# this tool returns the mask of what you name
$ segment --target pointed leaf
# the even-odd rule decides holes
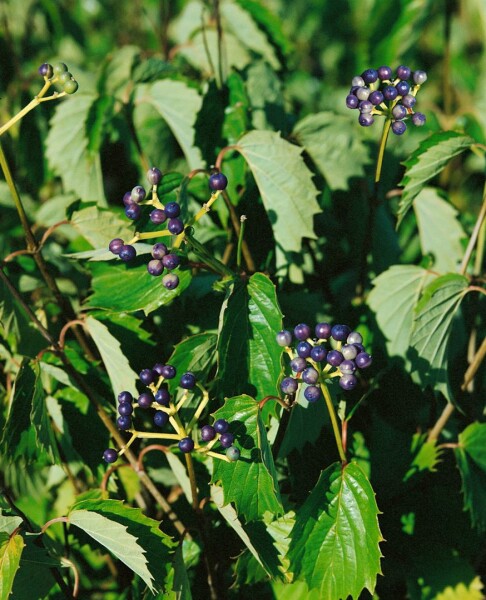
[[[136,384],[138,376],[132,369],[127,359],[123,353],[119,342],[110,332],[107,326],[92,317],[88,317],[85,322],[88,330],[99,351],[111,382],[113,391],[116,397],[122,391],[126,390],[134,395],[138,395]]]
[[[418,355],[414,361],[416,369],[419,373],[421,381],[424,386],[429,385],[436,391],[441,391],[448,400],[452,399],[447,369],[448,365],[448,346],[452,328],[452,322],[467,291],[468,281],[463,275],[448,274],[438,278],[426,287],[417,306],[411,340],[412,347],[416,350]]]
[[[0,533],[6,533],[11,535],[16,528],[22,523],[22,518],[17,516],[10,516],[2,514],[2,510],[0,508]]]
[[[312,181],[312,174],[306,166],[302,157],[302,149],[282,139],[278,133],[269,131],[252,131],[241,138],[236,147],[248,163],[259,189],[266,210],[273,228],[276,243],[286,251],[300,251],[303,238],[315,238],[313,227],[313,216],[321,211],[316,199],[317,191]]]
[[[212,482],[222,486],[224,494],[224,504],[231,502],[235,505],[236,512],[242,515],[248,521],[261,518],[267,510],[275,514],[282,514],[283,512],[275,469],[264,426],[259,411],[258,403],[252,398],[242,395],[226,399],[223,407],[214,413],[214,419],[226,419],[230,424],[230,431],[235,435],[235,445],[241,452],[240,459],[233,463],[214,459]]]
[[[104,194],[99,153],[90,153],[88,148],[90,136],[88,125],[88,118],[92,107],[97,98],[95,95],[81,93],[67,99],[58,105],[54,116],[51,120],[49,133],[46,140],[46,155],[52,170],[62,178],[65,191],[74,191],[82,200],[95,201],[102,205],[106,205]]]
[[[453,587],[449,586],[436,596],[435,600],[484,600],[483,585],[479,576],[476,576],[470,583],[466,584],[462,582],[459,583]]]
[[[200,333],[187,338],[175,346],[174,351],[166,363],[173,365],[179,374],[190,371],[195,374],[198,381],[204,382],[215,362],[216,358],[215,354],[217,339],[216,333]],[[171,392],[174,393],[178,387],[179,381],[178,377],[167,382]]]
[[[320,112],[306,117],[296,124],[293,131],[293,136],[297,141],[303,147],[324,177],[332,190],[342,189],[346,191],[349,187],[348,180],[354,177],[361,177],[365,175],[364,166],[369,163],[369,155],[368,150],[361,139],[356,135],[355,123],[350,121],[350,119],[331,112]],[[348,160],[351,155],[354,160]]]
[[[346,600],[350,596],[356,600],[363,589],[368,589],[372,595],[376,584],[376,578],[380,571],[380,552],[379,543],[383,540],[378,525],[378,511],[373,490],[368,480],[357,463],[352,462],[344,466],[339,463],[333,464],[322,473],[315,487],[308,498],[297,513],[289,551],[290,569],[299,577],[304,578],[311,590],[315,588],[319,590],[322,598]]]
[[[404,186],[398,212],[398,226],[412,204],[415,198],[427,182],[441,171],[450,159],[471,147],[475,140],[471,138],[452,131],[446,131],[433,134],[421,143],[419,147],[405,162],[406,171],[400,185]]]
[[[221,393],[225,396],[231,396],[236,392],[247,393],[259,399],[276,394],[276,384],[281,371],[281,349],[275,342],[275,336],[282,326],[282,316],[277,300],[275,287],[268,277],[260,273],[255,273],[248,282],[238,281],[230,285],[221,313],[218,342],[218,376]]]
[[[115,238],[121,238],[125,240],[130,240],[133,236],[133,225],[119,214],[107,209],[101,209],[95,206],[89,206],[73,213],[71,220],[71,224],[79,234],[80,234],[90,243],[93,248],[98,249],[104,248],[109,253],[108,246],[110,241]]]
[[[377,277],[373,282],[374,287],[370,293],[368,299],[369,306],[376,314],[376,318],[381,330],[387,339],[387,347],[389,354],[405,357],[409,345],[413,322],[414,309],[423,288],[433,276],[423,268],[413,265],[395,265]]]
[[[466,235],[457,219],[458,212],[447,202],[438,195],[437,191],[431,188],[425,188],[418,194],[413,203],[418,227],[421,246],[423,255],[432,254],[434,258],[434,271],[444,273],[456,271],[462,258],[463,252],[461,241]],[[448,244],[443,244],[446,239]]]
[[[440,456],[442,451],[437,445],[437,440],[427,441],[427,434],[420,434],[418,433],[413,435],[412,442],[411,451],[414,456],[411,465],[409,469],[404,477],[403,481],[407,481],[411,477],[416,474],[423,471],[436,472],[436,466],[440,460]]]
[[[183,151],[190,169],[200,168],[204,166],[200,151],[194,144],[195,137],[194,126],[197,115],[202,105],[202,98],[197,91],[180,81],[165,79],[150,85],[141,85],[137,95],[137,103],[149,103],[157,110],[172,131]]]
[[[1,532],[0,535],[0,598],[6,600],[10,595],[17,570],[19,567],[22,551],[25,545],[22,536],[17,534],[11,537],[9,534]]]

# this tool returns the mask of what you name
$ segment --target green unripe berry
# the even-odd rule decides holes
[[[240,453],[239,449],[234,446],[231,446],[226,449],[226,455],[230,461],[234,462],[238,460],[240,457]]]
[[[63,85],[72,79],[74,79],[73,78],[72,74],[68,71],[64,71],[58,75],[58,80],[59,84]]]
[[[63,73],[69,70],[66,64],[61,62],[58,63],[56,63],[53,68],[54,75],[56,75],[58,76]]]
[[[64,91],[68,94],[74,94],[78,89],[78,82],[73,79],[69,79],[63,86],[63,91]]]

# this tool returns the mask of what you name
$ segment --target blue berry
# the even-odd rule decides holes
[[[118,254],[121,260],[125,262],[128,262],[134,259],[136,255],[136,249],[132,246],[127,244],[122,246]]]
[[[309,342],[305,341],[300,341],[302,342],[299,342],[296,348],[297,353],[299,357],[304,358],[304,359],[309,357],[311,353],[312,347],[312,346]]]
[[[180,263],[180,259],[178,255],[169,253],[164,256],[163,256],[162,260],[163,266],[169,270],[173,270],[178,267]]]
[[[363,340],[362,335],[355,331],[352,331],[348,336],[346,340],[347,344],[354,344],[358,343],[361,344]]]
[[[293,394],[297,391],[298,385],[298,384],[297,380],[291,377],[287,377],[282,380],[282,381],[280,385],[281,389],[284,394]]]
[[[144,200],[146,196],[146,192],[144,188],[141,186],[135,186],[131,191],[130,196],[131,194],[131,199],[133,203],[137,203]]]
[[[152,167],[147,171],[146,176],[149,183],[153,185],[157,185],[161,182],[162,178],[162,173],[159,169],[155,167]]]
[[[344,359],[343,355],[339,351],[335,350],[332,350],[328,352],[327,357],[327,363],[333,366],[338,366],[342,363]]]
[[[363,113],[359,115],[358,121],[361,126],[366,127],[371,126],[374,122],[374,117],[369,113]]]
[[[157,243],[153,245],[152,252],[151,251],[153,259],[161,259],[168,253],[168,249],[167,246],[163,243]]]
[[[109,244],[109,249],[113,254],[118,255],[120,251],[124,244],[123,240],[119,238],[114,238],[116,239],[111,240]]]
[[[133,397],[131,393],[127,391],[123,391],[118,394],[118,399],[119,403],[126,403],[126,402],[130,403],[133,401]]]
[[[308,367],[303,371],[302,376],[302,380],[306,383],[311,385],[316,384],[319,378],[319,374],[317,370],[312,367]]]
[[[153,421],[156,426],[161,427],[165,426],[169,419],[169,418],[168,414],[163,411],[159,410],[155,412],[153,417]]]
[[[167,227],[170,232],[174,235],[178,235],[184,231],[184,225],[182,221],[178,218],[171,218],[173,219],[169,219]]]
[[[221,434],[219,440],[223,448],[227,448],[231,446],[233,444],[234,440],[234,436],[231,432],[228,432]]]
[[[209,186],[211,190],[216,191],[221,191],[226,189],[228,182],[227,177],[222,173],[213,173],[209,178]]]
[[[358,353],[358,349],[352,344],[346,344],[341,348],[341,352],[346,360],[353,360],[356,356]]]
[[[321,392],[320,388],[314,385],[309,385],[304,391],[304,395],[305,399],[309,402],[314,402],[320,398]]]
[[[382,66],[377,69],[379,79],[382,80],[388,80],[391,78],[392,74],[392,70],[390,67],[386,66]]]
[[[154,209],[150,214],[150,220],[155,224],[161,224],[165,222],[168,216],[164,210],[160,209]]]
[[[373,105],[377,105],[381,104],[384,100],[384,96],[382,92],[378,90],[374,90],[369,96],[368,101]]]
[[[426,118],[424,114],[422,113],[416,112],[418,113],[413,114],[412,119],[413,124],[416,126],[422,126],[426,123]]]
[[[362,77],[366,84],[367,83],[374,83],[378,78],[378,72],[374,69],[370,69],[365,70],[362,74]]]
[[[165,208],[165,212],[167,216],[167,217],[172,218],[178,217],[180,215],[181,209],[180,205],[177,202],[173,201],[166,204]]]
[[[144,369],[140,372],[139,377],[141,382],[145,385],[149,385],[154,382],[158,374],[151,369]]]
[[[163,273],[164,269],[164,267],[162,261],[157,259],[153,259],[147,263],[147,270],[150,275],[155,276],[159,276]]]
[[[368,100],[364,100],[359,103],[359,109],[362,114],[365,113],[369,113],[373,110],[373,106],[372,102]]]
[[[166,379],[172,379],[175,377],[176,373],[176,369],[173,365],[165,364],[167,365],[163,365],[159,372],[159,374],[163,376]]]
[[[227,432],[229,427],[229,423],[224,419],[217,419],[214,424],[214,428],[217,433],[222,434]]]
[[[408,108],[412,108],[416,103],[416,97],[411,94],[405,94],[407,95],[403,96],[402,101],[401,101],[404,107]]]
[[[103,459],[108,463],[115,463],[118,457],[118,454],[116,450],[109,448],[104,451],[103,455]]]
[[[297,325],[294,329],[294,333],[295,337],[299,340],[305,340],[310,337],[311,333],[311,330],[309,326],[305,324],[302,323]]]
[[[162,283],[165,288],[169,290],[172,290],[177,288],[179,284],[179,279],[177,275],[173,274],[166,274],[162,279]]]
[[[346,98],[346,106],[351,109],[355,109],[357,108],[359,103],[359,99],[353,94],[349,94]]]
[[[334,340],[339,341],[345,341],[347,337],[351,331],[349,327],[346,325],[341,324],[337,324],[332,327],[331,331],[331,335]]]
[[[276,334],[276,341],[279,346],[284,347],[290,346],[290,345],[292,341],[292,336],[291,332],[286,330],[283,330]]]
[[[386,86],[383,90],[383,95],[386,100],[391,101],[389,100],[394,100],[398,95],[397,89],[393,86]]]
[[[361,87],[356,90],[356,96],[357,96],[359,100],[363,101],[368,100],[369,94],[370,96],[371,91],[369,88],[365,87]]]
[[[123,204],[126,206],[128,206],[134,203],[131,197],[131,192],[129,191],[125,193],[123,197]]]
[[[131,417],[128,415],[124,416],[119,416],[117,419],[117,426],[119,430],[125,431],[129,429],[130,429],[132,422]]]
[[[293,372],[298,373],[302,372],[306,367],[307,365],[306,359],[299,356],[290,361],[290,367]]]
[[[194,388],[196,384],[196,378],[194,374],[190,372],[187,372],[181,376],[179,385],[183,388],[188,390]]]
[[[362,87],[366,84],[365,83],[364,79],[360,76],[354,76],[352,80],[352,86],[355,87]]]
[[[339,366],[341,373],[346,374],[351,374],[355,372],[356,370],[356,365],[354,361],[352,360],[344,360]]]
[[[216,432],[213,426],[209,425],[206,425],[201,428],[200,436],[201,434],[201,439],[206,442],[213,440],[216,436]]]
[[[392,110],[392,114],[395,119],[400,120],[404,118],[407,114],[407,109],[406,111],[405,107],[400,104],[396,104]]]
[[[397,83],[395,87],[396,87],[398,95],[403,96],[407,95],[408,94],[410,89],[410,85],[405,81],[401,81]]]
[[[356,356],[355,361],[357,367],[361,369],[369,367],[372,363],[372,358],[368,353],[364,352],[361,352]]]
[[[138,398],[138,406],[143,409],[146,409],[151,407],[154,400],[154,395],[150,392],[143,392]]]
[[[187,437],[181,439],[178,444],[179,449],[184,453],[190,453],[194,448],[194,442],[191,438]]]
[[[155,401],[160,405],[165,406],[169,406],[170,400],[170,394],[167,388],[163,387],[162,387],[158,389],[154,396]]]
[[[227,448],[225,453],[228,458],[231,462],[233,462],[237,461],[240,457],[240,450],[234,446],[229,446],[231,447]]]
[[[397,77],[402,80],[406,80],[410,78],[411,73],[411,69],[408,67],[402,65],[397,68]]]
[[[127,402],[123,402],[118,405],[118,413],[122,416],[130,416],[133,412],[133,408],[132,404]]]
[[[44,77],[51,78],[53,75],[53,68],[51,64],[47,63],[43,63],[38,69],[39,74]]]
[[[394,134],[398,135],[402,135],[406,130],[406,126],[405,122],[401,121],[395,121],[394,123],[393,121],[391,128]]]
[[[331,326],[330,324],[326,322],[322,322],[322,323],[317,324],[315,328],[315,334],[318,339],[327,339],[330,337],[331,333]]]
[[[137,204],[136,203],[132,203],[125,208],[125,214],[129,219],[133,220],[137,220],[140,216],[142,211],[141,207]]]
[[[364,344],[358,343],[354,343],[353,345],[357,348],[358,352],[358,353],[366,351],[363,345]]]
[[[358,382],[357,378],[354,375],[350,374],[344,374],[339,380],[339,384],[341,388],[347,391],[349,391],[355,388]]]
[[[427,75],[425,71],[421,70],[414,71],[413,78],[414,83],[418,85],[422,85],[427,79]]]
[[[317,345],[311,351],[311,359],[315,361],[316,362],[321,362],[325,360],[327,355],[327,350],[323,347],[325,346]]]

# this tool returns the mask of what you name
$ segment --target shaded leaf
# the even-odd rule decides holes
[[[464,508],[470,512],[472,524],[482,531],[486,531],[486,424],[477,422],[468,426],[464,431],[459,434],[459,447],[455,449],[455,454],[462,481],[462,488],[464,495]]]
[[[107,65],[104,70],[102,80],[106,93],[116,96],[122,96],[121,92],[131,79],[131,73],[140,53],[140,49],[132,45],[125,45],[115,50],[108,58]]]
[[[322,112],[309,115],[296,124],[292,134],[298,143],[303,147],[324,177],[332,190],[342,189],[346,191],[349,187],[348,180],[354,177],[362,177],[365,173],[364,166],[369,163],[369,155],[368,150],[361,139],[356,135],[355,123],[348,118],[329,112]],[[348,160],[351,155],[354,160]]]
[[[433,134],[421,143],[419,147],[405,162],[406,172],[400,184],[404,187],[399,206],[397,227],[399,225],[411,206],[415,198],[427,182],[441,171],[450,159],[471,147],[475,140],[471,138],[452,131],[446,131]]]
[[[297,576],[304,578],[310,589],[319,589],[322,598],[342,599],[357,598],[363,589],[368,589],[372,594],[376,584],[376,578],[380,571],[380,551],[379,544],[382,539],[378,524],[378,510],[373,489],[360,467],[352,462],[344,466],[340,463],[335,463],[322,472],[318,482],[308,498],[298,511],[289,550],[290,568]]]
[[[133,225],[120,215],[109,210],[99,208],[95,206],[89,206],[73,213],[71,221],[71,224],[79,234],[83,236],[95,249],[102,248],[112,256],[108,249],[109,242],[113,239],[119,237],[123,239],[128,240],[133,237]]]
[[[240,449],[241,455],[239,460],[233,463],[214,459],[212,483],[222,486],[224,494],[224,504],[233,503],[238,515],[242,515],[247,521],[261,518],[267,510],[274,514],[283,514],[283,509],[277,483],[276,473],[266,435],[266,431],[259,413],[258,404],[253,398],[243,395],[226,399],[223,407],[214,413],[214,419],[226,419],[230,424],[230,431],[235,437],[235,446]]]
[[[270,65],[263,61],[256,61],[245,70],[246,78],[246,91],[250,105],[249,112],[253,129],[286,132],[286,122],[287,122],[283,97],[283,86],[282,82]]]
[[[2,510],[0,508],[0,533],[5,533],[11,535],[16,528],[19,527],[22,522],[22,518],[17,516],[10,516],[2,514]]]
[[[0,532],[0,599],[7,599],[12,589],[15,576],[20,563],[22,552],[25,545],[22,536],[17,534],[11,537],[8,533]]]
[[[212,333],[200,333],[187,338],[175,346],[174,351],[167,362],[175,367],[179,375],[189,370],[196,375],[197,380],[204,384],[210,370],[215,363],[216,359],[215,353],[217,340],[217,335]],[[167,382],[171,392],[174,393],[178,387],[179,379],[175,378]]]
[[[248,163],[258,187],[273,230],[276,242],[284,251],[300,251],[303,238],[315,238],[313,227],[313,216],[321,211],[316,200],[317,191],[312,181],[312,174],[306,166],[302,157],[302,149],[282,139],[277,132],[267,131],[252,131],[242,137],[236,147]]]

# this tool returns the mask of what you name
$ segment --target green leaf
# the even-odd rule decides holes
[[[414,309],[422,290],[433,276],[426,269],[413,265],[395,265],[380,275],[372,282],[374,287],[368,297],[368,304],[375,313],[378,324],[387,341],[387,348],[390,356],[400,356],[405,357],[409,346],[413,323]]]
[[[313,216],[321,211],[316,200],[317,191],[312,181],[312,174],[306,166],[302,157],[302,149],[282,139],[277,132],[265,131],[252,131],[241,138],[235,148],[242,154],[249,165],[259,189],[264,205],[273,228],[276,243],[285,251],[301,251],[302,238],[315,238],[313,227]]]
[[[119,342],[110,332],[107,326],[92,317],[88,317],[85,321],[88,330],[99,351],[111,382],[113,391],[116,397],[122,391],[126,390],[134,395],[138,395],[136,384],[138,376],[131,367],[127,359],[123,353]]]
[[[62,178],[65,191],[73,191],[84,201],[95,201],[101,205],[106,205],[103,187],[100,158],[98,153],[89,152],[90,133],[87,129],[90,111],[97,97],[93,95],[81,93],[67,99],[58,105],[54,116],[51,120],[49,133],[46,140],[46,155],[52,170]]]
[[[16,528],[22,523],[22,518],[17,516],[10,516],[2,514],[2,510],[0,508],[0,533],[5,533],[11,535]]]
[[[292,135],[305,150],[325,178],[329,186],[333,190],[341,189],[345,190],[349,189],[348,180],[354,177],[363,177],[365,173],[364,166],[369,163],[369,152],[361,139],[356,134],[355,123],[348,118],[329,112],[322,112],[309,115],[295,125]],[[354,160],[348,160],[351,155]]]
[[[433,134],[421,143],[419,147],[404,163],[406,170],[405,174],[400,184],[404,187],[399,206],[397,227],[399,225],[411,206],[415,198],[427,182],[441,171],[450,159],[474,145],[474,139],[452,131],[446,131]]]
[[[359,466],[352,462],[344,466],[340,463],[335,463],[323,471],[315,487],[308,498],[297,513],[289,550],[290,568],[297,576],[305,579],[310,590],[319,589],[322,598],[337,599],[357,598],[363,589],[368,589],[373,594],[380,569],[380,552],[379,543],[383,540],[378,525],[378,511],[373,490],[368,480]]]
[[[91,262],[89,267],[93,275],[92,284],[93,293],[85,304],[91,308],[99,308],[115,312],[133,312],[141,309],[147,314],[168,303],[181,294],[189,285],[191,278],[190,270],[180,269],[176,271],[180,281],[179,286],[174,290],[168,290],[163,286],[162,277],[155,278],[148,273],[145,263],[135,266],[131,266],[117,262],[113,263]]]
[[[235,435],[235,445],[240,449],[241,455],[239,460],[233,463],[214,459],[212,482],[222,486],[224,494],[224,504],[233,503],[237,513],[249,521],[261,518],[267,510],[276,515],[283,512],[272,455],[268,443],[265,428],[260,415],[258,404],[254,399],[247,396],[242,395],[226,399],[223,407],[214,413],[214,419],[226,419],[230,424],[230,431]]]
[[[287,122],[283,94],[283,86],[282,82],[278,76],[268,63],[263,61],[257,61],[248,66],[245,72],[246,76],[246,88],[248,99],[250,103],[249,112],[253,129],[276,131],[285,131]]]
[[[143,579],[152,592],[164,586],[165,567],[170,561],[169,552],[173,546],[171,539],[159,529],[159,522],[144,516],[141,510],[127,507],[121,502],[113,500],[82,500],[73,506],[69,514],[69,522],[78,527],[100,543]]]
[[[174,351],[167,362],[175,367],[178,373],[182,374],[187,371],[193,372],[196,376],[197,380],[203,384],[216,360],[215,352],[216,348],[217,338],[216,334],[210,333],[199,333],[187,338],[175,346]],[[174,393],[178,387],[178,378],[167,381],[171,393]]]
[[[436,391],[441,391],[448,400],[452,401],[452,393],[450,389],[447,369],[448,365],[448,350],[453,320],[459,310],[460,304],[467,291],[468,281],[465,276],[454,274],[449,274],[437,278],[425,288],[424,292],[416,308],[416,312],[410,344],[417,353],[413,361],[416,369],[419,373],[421,382],[424,386],[429,385]]]
[[[126,45],[114,51],[112,55],[108,57],[108,63],[103,73],[101,83],[103,83],[106,93],[115,96],[122,97],[124,89],[131,79],[131,73],[135,63],[140,53],[139,47],[131,45]]]
[[[14,580],[20,561],[23,549],[25,545],[22,536],[17,534],[11,537],[9,534],[1,532],[0,535],[0,598],[3,600],[8,598],[12,590]]]
[[[472,581],[467,584],[461,582],[453,587],[451,586],[446,587],[443,591],[436,596],[435,600],[484,600],[484,594],[482,593],[483,585],[479,576],[476,576]]]
[[[177,140],[186,158],[190,169],[200,168],[204,166],[200,151],[194,144],[195,137],[194,126],[199,111],[202,105],[202,98],[196,90],[188,86],[184,82],[166,79],[150,85],[143,85],[139,86],[136,103],[148,103],[154,107],[166,122]]]
[[[447,202],[440,197],[434,188],[424,188],[416,197],[413,204],[418,226],[422,255],[432,254],[434,258],[434,271],[444,273],[456,271],[464,252],[460,241],[467,236],[457,219],[458,212]],[[446,239],[448,244],[443,244]]]
[[[439,462],[442,451],[437,445],[437,440],[427,441],[427,434],[417,433],[413,435],[411,448],[411,452],[414,456],[410,467],[403,479],[404,483],[414,475],[423,471],[436,472],[436,466]]]
[[[247,393],[261,400],[268,395],[275,395],[277,382],[281,371],[281,349],[275,342],[275,334],[282,329],[282,316],[277,300],[275,287],[268,277],[260,273],[256,273],[246,282],[240,280],[230,285],[221,311],[218,342],[218,379],[221,393],[227,397],[239,393]]]
[[[35,581],[35,587],[36,597],[41,598],[46,598],[49,592],[57,584],[51,572],[51,568],[60,566],[59,560],[50,556],[45,549],[36,546],[37,537],[31,537],[29,536],[24,539],[25,544],[20,561],[20,567],[17,572],[13,585],[12,594],[8,600],[24,600],[32,596],[32,582]]]
[[[473,423],[459,434],[459,447],[455,449],[455,454],[462,481],[462,488],[464,495],[464,508],[470,512],[472,524],[482,531],[486,531],[486,423]]]
[[[102,248],[109,252],[108,249],[109,242],[113,239],[119,237],[126,240],[133,238],[133,226],[126,221],[121,215],[106,209],[101,209],[95,206],[89,206],[73,213],[71,224],[79,234],[83,236],[94,248]]]

